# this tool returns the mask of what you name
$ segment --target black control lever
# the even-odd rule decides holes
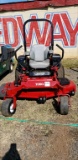
[[[18,61],[18,60],[16,52],[21,48],[22,48],[22,45],[18,47],[15,51],[15,57],[17,61]]]
[[[18,47],[15,51],[15,57],[17,61],[21,67],[25,67],[23,65],[22,66],[18,60],[16,52],[21,48],[22,48],[22,45]]]
[[[56,45],[60,50],[61,48],[62,54],[61,60],[62,58],[63,60],[64,54],[64,49],[60,46],[57,44]]]

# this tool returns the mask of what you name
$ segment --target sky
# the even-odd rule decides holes
[[[31,1],[35,1],[33,0],[0,0],[0,4],[8,3],[17,2],[22,2]]]

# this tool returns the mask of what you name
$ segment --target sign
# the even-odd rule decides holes
[[[78,35],[78,18],[73,24],[72,22],[69,13],[65,12],[61,13],[53,13],[51,18],[51,13],[46,13],[46,14],[45,18],[50,19],[52,21],[54,28],[54,40],[59,41],[61,41],[64,47],[77,47],[77,43],[78,43],[77,39]],[[10,15],[6,16],[8,17],[4,16],[0,17],[0,45],[7,44],[9,44],[13,46],[11,47],[16,47],[20,45],[21,41],[23,42],[23,22],[24,24],[23,16],[21,15],[8,16]],[[48,25],[44,24],[42,24],[42,28],[44,29],[41,29],[40,24],[40,22],[36,22],[38,21],[34,22],[30,22],[30,28],[29,26],[26,30],[26,34],[28,45],[27,43],[28,48],[32,43],[33,39],[35,39],[37,43],[42,43],[49,47],[50,43],[50,32],[48,30]],[[35,15],[35,14],[30,16],[31,19],[36,18],[34,19],[38,18],[38,16],[37,14]],[[45,31],[45,27],[46,29],[46,34]]]
[[[33,0],[0,0],[0,4],[12,3],[16,3],[15,2],[17,3],[20,2],[24,2],[35,1]]]

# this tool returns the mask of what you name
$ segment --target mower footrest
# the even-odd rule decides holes
[[[58,78],[58,80],[62,86],[70,84],[70,80],[66,78]]]

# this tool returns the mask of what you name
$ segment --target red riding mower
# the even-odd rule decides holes
[[[64,115],[68,114],[69,107],[70,103],[70,97],[74,95],[76,90],[76,87],[74,83],[70,80],[64,77],[64,68],[61,64],[61,60],[63,59],[64,55],[64,50],[59,45],[55,45],[61,50],[62,54],[62,55],[53,53],[54,42],[53,33],[53,27],[52,22],[47,19],[30,19],[26,21],[25,22],[23,27],[24,31],[24,47],[25,55],[22,55],[17,58],[17,53],[16,55],[17,50],[21,48],[21,45],[15,52],[15,56],[17,60],[17,66],[15,72],[15,81],[13,82],[8,83],[4,84],[0,87],[0,99],[3,99],[3,102],[1,106],[1,111],[4,116],[10,116],[15,113],[16,109],[16,100],[19,99],[26,99],[35,100],[39,103],[45,103],[46,100],[51,98],[56,99],[54,98],[58,98],[58,106],[60,109],[60,114]],[[49,29],[51,32],[51,42],[50,46],[46,47],[46,46],[42,44],[38,44],[32,45],[31,49],[30,47],[30,52],[27,51],[26,32],[25,34],[26,30],[25,28],[27,23],[30,22],[36,22],[36,21],[40,22],[41,21],[45,23],[49,23]]]

